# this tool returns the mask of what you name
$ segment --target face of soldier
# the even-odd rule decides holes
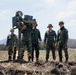
[[[61,28],[65,26],[62,24],[59,25],[60,29]]]
[[[49,30],[52,30],[53,27],[49,27]]]
[[[12,31],[11,34],[12,36],[14,33],[14,31]]]
[[[24,24],[23,29],[26,29],[28,27],[25,25]]]

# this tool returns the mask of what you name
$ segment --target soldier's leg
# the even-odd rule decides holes
[[[69,48],[65,47],[64,50],[66,61],[67,63],[68,60],[68,56],[69,58],[68,53],[68,49]]]
[[[12,49],[9,49],[8,52],[8,60],[10,61],[12,57]]]
[[[20,55],[18,57],[19,60],[22,60],[24,55],[25,47],[26,46],[23,46],[19,49],[22,49],[20,51]]]
[[[28,56],[28,61],[30,61],[32,57],[31,53],[32,55],[32,45],[31,41],[28,41],[27,44]]]
[[[23,60],[24,53],[25,49],[26,42],[27,41],[23,40],[21,42],[20,52],[18,53],[20,53],[18,57],[19,62],[20,61]]]
[[[17,59],[16,58],[16,46],[14,49],[13,60]]]
[[[32,44],[32,62],[34,58],[34,44]]]
[[[46,63],[48,61],[49,57],[50,48],[49,45],[46,45]]]
[[[36,56],[35,54],[36,57],[36,61],[38,61],[39,57],[39,45],[37,44],[36,43],[35,48]]]
[[[62,48],[63,47],[59,46],[58,51],[59,57],[59,61],[62,62]]]
[[[55,49],[55,47],[53,47],[51,48],[52,52],[52,56],[54,60],[56,60]]]

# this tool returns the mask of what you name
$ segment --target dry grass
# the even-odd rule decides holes
[[[69,54],[69,60],[74,61],[76,61],[76,50],[70,49],[68,50]],[[0,60],[4,60],[3,61],[8,59],[8,52],[6,51],[0,51]],[[39,59],[41,60],[45,60],[46,52],[45,50],[40,50],[40,55]],[[25,51],[24,55],[24,59],[27,60],[27,51]],[[52,61],[52,55],[50,50],[50,56],[49,60]],[[58,52],[56,50],[56,58],[58,62]],[[63,51],[63,61],[65,59],[64,56],[65,56]],[[17,54],[18,56],[18,51]]]

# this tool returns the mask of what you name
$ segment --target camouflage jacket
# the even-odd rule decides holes
[[[18,44],[18,40],[16,35],[14,35],[16,34],[12,35],[11,34],[7,36],[7,40],[6,45],[7,46],[10,48],[12,48],[13,47],[15,42],[16,42],[15,46],[19,45]]]
[[[24,29],[21,31],[22,35],[22,40],[27,41],[31,40],[31,36],[32,30],[33,29],[28,28]]]
[[[64,44],[67,43],[68,39],[68,30],[64,27],[60,29],[59,28],[57,35],[57,42],[60,43]]]
[[[39,43],[37,42],[41,41],[41,37],[39,29],[36,29],[32,30],[32,43]]]
[[[49,44],[57,42],[56,41],[56,33],[53,29],[51,33],[48,29],[48,31],[46,31],[44,41],[44,43]]]

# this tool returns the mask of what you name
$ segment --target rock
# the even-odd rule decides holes
[[[71,75],[76,75],[76,66],[72,67],[71,68]]]
[[[58,68],[61,68],[65,65],[63,63],[59,63],[58,66]]]

